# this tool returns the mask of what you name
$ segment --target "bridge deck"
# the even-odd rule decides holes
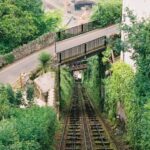
[[[103,36],[107,36],[108,37],[115,34],[119,34],[120,33],[119,29],[119,25],[117,24],[118,25],[113,25],[106,28],[98,29],[82,34],[79,35],[62,41],[56,43],[56,53],[61,52],[67,49],[69,49],[76,46],[83,44],[96,39]]]

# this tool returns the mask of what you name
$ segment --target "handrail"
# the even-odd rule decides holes
[[[57,33],[56,31],[56,41],[61,41],[75,36],[91,31],[97,29],[105,28],[111,26],[115,24],[108,24],[108,25],[104,27],[99,25],[99,21],[97,20],[89,22],[87,22],[87,23],[75,26],[74,27],[63,30],[58,31]]]

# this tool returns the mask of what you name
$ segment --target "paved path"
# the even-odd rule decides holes
[[[46,51],[50,53],[54,56],[55,54],[55,46],[53,43],[53,45],[31,55],[18,61],[13,64],[6,67],[1,70],[0,71],[0,82],[3,83],[9,83],[11,84],[15,82],[19,76],[20,74],[25,72],[28,73],[34,69],[39,65],[38,58],[39,54],[43,51]],[[57,43],[57,51],[61,51],[67,49],[81,44],[92,40],[102,36],[105,35],[109,36],[110,35],[117,33],[119,33],[119,29],[118,31],[116,24],[115,26],[111,26],[107,28],[103,29],[100,29],[94,30],[90,32],[68,39],[65,40]]]

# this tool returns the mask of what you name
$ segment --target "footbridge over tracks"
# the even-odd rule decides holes
[[[72,62],[77,60],[82,59],[85,57],[88,57],[96,54],[106,49],[106,45],[107,45],[106,39],[113,35],[118,34],[120,33],[119,26],[118,24],[112,25],[104,28],[96,29],[96,26],[95,28],[92,21],[92,26],[91,23],[78,26],[74,27],[73,28],[58,32],[57,35],[57,40],[56,44],[55,53],[56,53],[58,62],[60,65]]]

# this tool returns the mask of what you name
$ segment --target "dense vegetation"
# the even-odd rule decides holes
[[[66,112],[68,107],[70,104],[72,96],[73,85],[74,81],[72,76],[71,73],[71,72],[68,67],[62,67],[61,70],[61,78],[60,76],[61,80],[60,78],[61,84],[60,82],[61,90],[61,96],[60,105],[60,109],[63,111],[61,112]]]
[[[140,150],[150,150],[150,127],[150,83],[150,64],[149,66],[150,58],[150,20],[145,20],[137,21],[136,16],[134,16],[132,12],[127,9],[127,14],[131,22],[131,26],[124,24],[122,29],[128,36],[125,42],[117,41],[117,45],[109,46],[107,50],[103,55],[109,58],[103,59],[107,65],[109,61],[110,49],[119,51],[124,50],[124,51],[134,49],[133,53],[132,58],[135,62],[136,68],[136,73],[126,64],[122,62],[117,62],[112,65],[109,62],[109,68],[108,66],[110,76],[104,80],[105,86],[105,99],[104,103],[105,107],[104,111],[105,113],[114,125],[117,123],[117,114],[118,116],[117,107],[118,103],[121,103],[121,105],[124,110],[125,114],[125,118],[123,118],[125,123],[125,130],[126,140],[129,142],[133,149]],[[96,100],[96,103],[102,105],[101,100],[98,96],[98,90],[100,85],[100,81],[98,77],[97,77],[99,69],[97,68],[98,64],[97,65],[98,61],[92,61],[96,60],[96,56],[95,58],[89,59],[89,66],[87,70],[84,74],[84,82],[87,88],[90,92],[91,98],[93,98],[93,101]],[[92,95],[97,95],[96,98]]]
[[[133,15],[133,12],[127,9],[127,14],[130,19],[131,25],[131,26],[127,25],[123,25],[123,31],[128,34],[128,39],[126,39],[127,50],[134,48],[133,58],[135,61],[136,67],[136,71],[134,81],[135,88],[134,89],[135,95],[134,104],[132,109],[134,110],[132,114],[133,120],[132,118],[132,122],[130,125],[130,130],[129,135],[131,144],[135,147],[135,149],[139,150],[143,149],[148,150],[150,149],[150,134],[149,130],[150,122],[149,118],[150,110],[150,64],[150,41],[150,20],[145,20],[137,21],[137,17]]]
[[[93,11],[92,20],[96,20],[98,21],[98,25],[101,27],[105,27],[105,26],[117,23],[120,23],[121,22],[122,12],[122,5],[121,0],[105,0],[103,1],[99,0],[97,5],[95,6]]]
[[[49,31],[54,31],[57,27],[61,20],[60,18],[60,14],[57,12],[51,12],[47,14],[44,14],[44,12],[42,8],[42,0],[13,0],[15,1],[9,0],[0,0],[0,54],[4,54],[10,52],[14,48],[18,47],[18,46],[26,43]]]
[[[52,150],[53,148],[54,141],[54,137],[57,127],[57,123],[55,111],[48,107],[44,107],[40,108],[36,106],[32,106],[23,109],[19,108],[19,104],[23,103],[22,102],[22,95],[20,91],[14,92],[10,86],[6,86],[0,85],[0,138],[0,149],[3,150]]]
[[[84,79],[83,77],[84,87],[85,85],[87,92],[88,90],[89,95],[97,106],[99,106],[100,102],[100,87],[99,82],[100,84],[100,78],[99,74],[100,70],[99,69],[99,63],[98,56],[95,56],[88,59],[88,66],[87,70],[83,73]],[[93,92],[93,88],[94,86],[94,90]]]

